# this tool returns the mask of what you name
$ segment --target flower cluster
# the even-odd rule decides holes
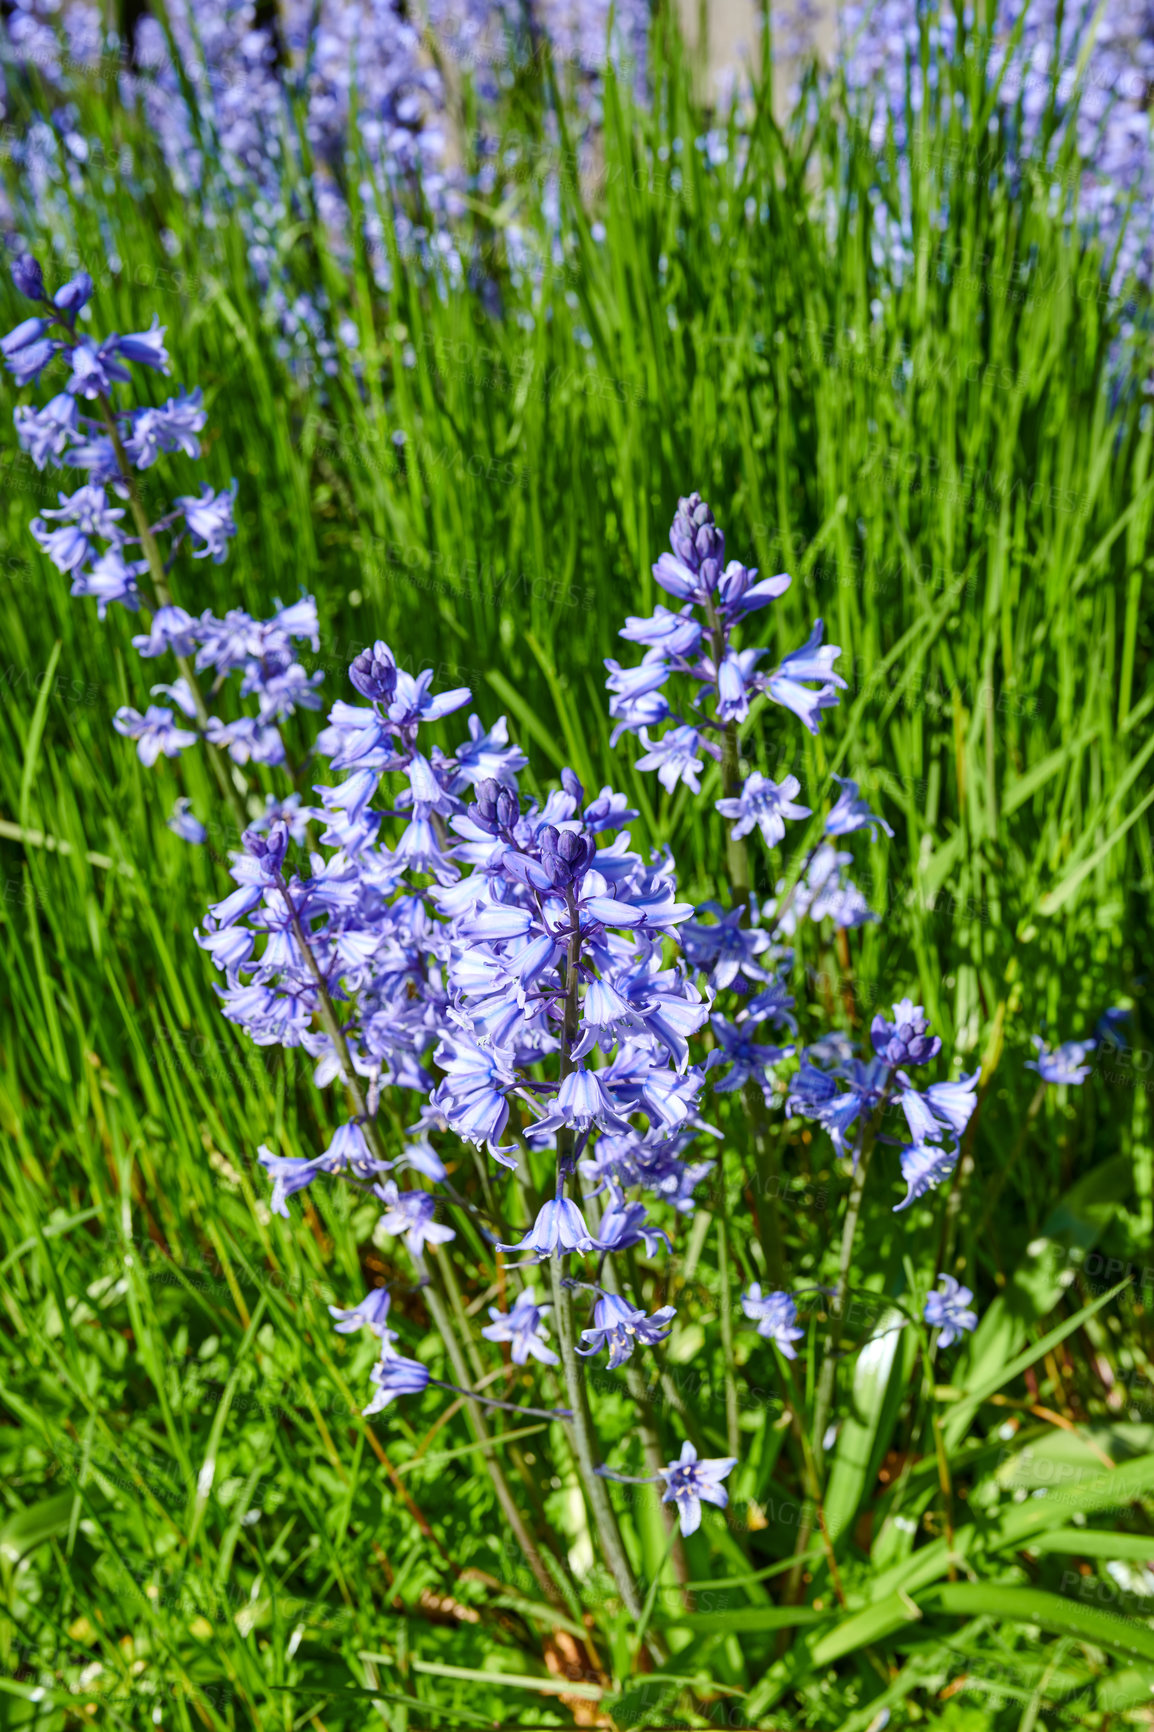
[[[651,570],[658,585],[683,605],[675,611],[660,605],[651,617],[629,617],[618,635],[646,648],[641,663],[627,669],[608,659],[612,744],[625,732],[638,733],[646,750],[637,768],[656,771],[667,792],[681,782],[699,794],[703,752],[721,762],[721,736],[729,725],[745,721],[753,698],[760,693],[796,714],[811,733],[818,733],[820,712],[836,704],[846,682],[832,670],[840,649],[823,645],[823,621],[817,619],[808,641],[769,673],[758,669],[765,649],[735,647],[731,639],[742,621],[786,592],[792,579],[784,574],[759,580],[757,571],[725,558],[725,539],[707,503],[695,492],[681,499],[670,533],[672,552],[663,553]],[[771,846],[784,836],[784,820],[810,816],[809,810],[792,804],[800,786],[792,776],[779,786],[755,772],[738,794],[719,803],[724,815],[737,820],[742,834],[758,825]],[[686,700],[693,719],[673,710],[666,688],[675,675],[698,689]],[[668,725],[656,738],[650,731]]]
[[[872,1058],[860,1059],[847,1040],[817,1042],[802,1053],[799,1069],[791,1084],[787,1110],[820,1123],[840,1154],[851,1153],[856,1165],[866,1127],[895,1102],[904,1115],[911,1140],[901,1147],[901,1170],[908,1194],[896,1208],[903,1209],[951,1175],[956,1163],[959,1141],[974,1111],[980,1069],[953,1082],[937,1082],[919,1090],[908,1073],[934,1060],[941,1051],[941,1038],[931,1034],[923,1008],[904,998],[893,1006],[892,1022],[877,1014],[871,1027]],[[851,1148],[848,1138],[856,1124],[859,1133]],[[878,1140],[893,1141],[882,1133]]]
[[[319,824],[319,838],[296,872],[288,864],[293,838],[285,817],[248,831],[232,870],[237,889],[210,909],[197,938],[224,975],[222,1010],[259,1044],[302,1045],[318,1062],[318,1082],[361,1080],[372,1103],[386,1086],[416,1091],[414,1141],[395,1162],[374,1155],[366,1122],[350,1120],[318,1158],[260,1154],[274,1184],[273,1209],[324,1173],[369,1189],[383,1205],[380,1232],[401,1236],[414,1254],[453,1235],[436,1220],[432,1191],[399,1192],[391,1168],[408,1164],[435,1186],[447,1175],[429,1139],[446,1133],[487,1152],[501,1166],[526,1172],[521,1149],[552,1151],[554,1176],[531,1226],[516,1240],[480,1225],[492,1243],[532,1260],[669,1243],[637,1191],[683,1212],[710,1163],[686,1161],[686,1150],[705,1127],[697,1109],[706,1066],[690,1062],[690,1040],[707,1025],[711,1001],[676,955],[676,932],[695,910],[677,899],[675,869],[666,851],[646,860],[630,846],[627,802],[608,787],[591,799],[570,770],[542,805],[517,791],[525,756],[509,742],[504,719],[486,733],[477,716],[452,754],[426,744],[423,730],[465,706],[467,690],[433,693],[429,674],[411,675],[380,641],[355,660],[349,673],[363,704],[335,703],[316,748],[344,778],[315,786],[319,806],[294,813],[304,833]],[[625,1298],[599,1289],[583,1352],[607,1352],[612,1367],[667,1335],[673,1312],[665,1306],[651,1316]],[[506,1320],[495,1315],[488,1337],[549,1363],[539,1335],[539,1310],[527,1288]],[[401,822],[389,846],[383,835],[388,820]],[[381,1403],[399,1388],[388,1381],[375,1397]]]
[[[18,439],[38,469],[68,467],[85,472],[88,480],[32,522],[30,531],[57,569],[70,576],[72,595],[95,598],[100,619],[114,602],[144,614],[147,629],[131,641],[145,661],[171,652],[179,666],[176,682],[152,685],[152,695],[170,699],[141,711],[125,705],[113,717],[116,731],[135,741],[142,763],[175,756],[202,738],[227,752],[236,764],[283,765],[286,753],[279,725],[296,710],[319,708],[321,673],[309,673],[298,660],[294,645],[303,640],[320,648],[316,604],[307,596],[259,622],[242,609],[231,609],[220,619],[207,609],[197,619],[171,599],[168,582],[179,550],[186,543],[192,557],[223,561],[235,529],[232,512],[237,486],[216,492],[206,483],[198,494],[180,495],[151,522],[135,479],[165,452],[200,457],[199,434],[206,422],[200,390],[170,398],[163,406],[129,406],[114,400],[118,388],[132,383],[131,364],[167,375],[170,366],[162,328],[98,340],[77,330],[77,319],[94,292],[91,280],[83,271],[49,297],[38,261],[23,254],[12,267],[15,286],[41,309],[0,340],[0,350],[18,386],[36,382],[47,369],[68,365],[64,387],[39,408],[20,404],[13,413]],[[210,673],[214,698],[232,673],[240,674],[239,696],[256,698],[258,712],[228,721],[209,713],[194,675]],[[203,841],[205,831],[184,805],[172,826],[189,840]]]

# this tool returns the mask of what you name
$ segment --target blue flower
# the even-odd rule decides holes
[[[207,840],[207,830],[201,821],[192,813],[190,800],[186,797],[181,797],[176,800],[173,812],[166,822],[169,828],[179,837],[190,844],[201,845]]]
[[[685,1439],[679,1460],[669,1464],[660,1471],[667,1485],[662,1502],[675,1502],[682,1536],[690,1536],[700,1527],[702,1499],[722,1509],[728,1505],[728,1494],[721,1482],[736,1465],[737,1458],[716,1458],[699,1462],[695,1445]]]
[[[352,1308],[343,1310],[337,1306],[329,1305],[328,1310],[333,1319],[336,1332],[343,1333],[355,1332],[366,1326],[386,1343],[396,1338],[394,1332],[386,1327],[391,1302],[388,1287],[379,1287],[371,1290],[359,1304]]]
[[[699,648],[703,634],[703,627],[692,615],[691,607],[687,606],[676,613],[659,605],[651,618],[628,616],[624,627],[617,634],[628,641],[644,644],[668,657],[689,658]],[[616,664],[605,663],[612,668],[616,668]]]
[[[757,1043],[752,1038],[752,1023],[737,1027],[717,1012],[709,1019],[720,1044],[711,1057],[722,1063],[729,1063],[732,1067],[726,1078],[714,1085],[718,1093],[737,1091],[751,1076],[764,1090],[767,1086],[769,1068],[792,1054],[793,1049]]]
[[[422,1393],[429,1386],[430,1371],[420,1362],[392,1353],[386,1341],[384,1353],[370,1373],[371,1380],[377,1387],[377,1391],[362,1412],[366,1418],[390,1406],[392,1401],[402,1396]]]
[[[583,1253],[604,1247],[589,1232],[581,1212],[574,1202],[559,1195],[542,1207],[533,1226],[520,1242],[509,1244],[498,1244],[497,1249],[507,1252],[532,1251],[538,1261],[555,1254],[563,1254],[575,1251]]]
[[[118,733],[136,741],[139,760],[147,766],[153,765],[161,754],[171,758],[177,756],[185,748],[196,743],[199,735],[176,725],[172,710],[150,705],[144,715],[129,706],[123,706],[117,710],[113,718],[113,725]]]
[[[1085,1042],[1067,1041],[1052,1051],[1041,1036],[1036,1035],[1031,1037],[1038,1054],[1037,1060],[1026,1060],[1026,1068],[1034,1068],[1046,1083],[1070,1085],[1081,1084],[1094,1068],[1087,1061],[1089,1055],[1096,1050],[1098,1042],[1094,1039]]]
[[[202,393],[198,387],[190,396],[181,391],[179,398],[169,400],[160,408],[149,407],[136,411],[132,418],[130,433],[124,441],[125,453],[140,471],[151,467],[162,453],[180,451],[194,459],[200,456],[199,432],[204,428],[207,418],[202,405]]]
[[[169,358],[164,346],[165,327],[160,327],[155,314],[149,331],[129,334],[112,339],[121,355],[130,362],[146,366],[165,374],[170,371]]]
[[[893,830],[886,821],[871,812],[866,801],[858,797],[858,788],[855,781],[834,775],[832,779],[840,785],[841,792],[836,803],[827,817],[825,825],[826,834],[836,836],[848,834],[863,828],[882,829],[888,836],[893,837]]]
[[[812,816],[811,809],[794,803],[794,797],[800,790],[800,782],[792,775],[787,775],[780,785],[754,770],[743,785],[739,796],[716,801],[716,809],[725,817],[735,821],[731,833],[735,840],[742,838],[755,827],[759,827],[767,845],[774,848],[785,836],[785,819],[795,820]]]
[[[94,291],[92,278],[87,271],[82,270],[58,289],[53,297],[53,305],[73,321],[75,316],[91,298]]]
[[[699,775],[702,768],[702,759],[697,756],[703,745],[703,738],[699,730],[687,723],[670,730],[656,741],[650,738],[647,727],[640,727],[640,738],[647,751],[636,763],[637,770],[656,770],[660,781],[667,792],[672,793],[678,782],[683,781],[695,795],[700,793]]]
[[[664,1230],[648,1226],[646,1205],[639,1201],[625,1201],[623,1194],[618,1189],[615,1199],[602,1216],[598,1229],[598,1241],[607,1250],[622,1250],[643,1242],[647,1255],[654,1256],[659,1243],[663,1241],[667,1250],[671,1248],[668,1236]]]
[[[958,1151],[956,1146],[941,1147],[935,1142],[916,1142],[903,1148],[900,1156],[902,1176],[908,1187],[906,1196],[895,1208],[894,1212],[901,1211],[951,1176],[956,1165]]]
[[[133,646],[143,658],[152,658],[170,651],[178,656],[190,656],[197,641],[196,623],[184,609],[174,604],[158,608],[151,621],[148,633],[136,636],[132,639]]]
[[[871,1038],[877,1055],[890,1067],[925,1064],[937,1056],[941,1049],[941,1039],[928,1033],[928,1021],[922,1006],[916,1006],[907,998],[893,1005],[893,1023],[888,1022],[878,1013],[871,1024]]]
[[[235,479],[228,490],[217,493],[206,482],[200,495],[178,496],[174,502],[184,513],[187,526],[197,545],[192,548],[193,558],[211,557],[218,565],[226,557],[228,540],[237,533],[232,513],[238,486]]]
[[[579,1354],[589,1356],[605,1348],[609,1351],[609,1369],[615,1369],[630,1359],[636,1345],[654,1345],[665,1339],[670,1331],[671,1321],[676,1315],[675,1308],[666,1305],[647,1317],[644,1311],[632,1306],[617,1294],[605,1293],[595,1303],[593,1327],[582,1330],[582,1338],[589,1346],[576,1348]]]
[[[393,1180],[389,1179],[384,1185],[377,1187],[377,1194],[386,1205],[386,1210],[380,1218],[379,1225],[383,1232],[404,1236],[407,1248],[415,1254],[420,1254],[428,1243],[439,1244],[449,1242],[456,1236],[454,1230],[434,1222],[435,1200],[430,1193],[422,1191],[402,1193]]]
[[[43,517],[60,519],[62,527],[48,531],[41,518],[33,519],[30,531],[60,571],[69,572],[84,564],[96,550],[94,538],[108,539],[118,545],[121,539],[120,521],[125,515],[123,508],[110,506],[103,486],[88,483],[69,496],[59,492],[59,508],[45,510]]]
[[[899,1073],[899,1081],[906,1085],[899,1097],[911,1134],[916,1141],[939,1140],[944,1129],[959,1138],[968,1125],[976,1104],[975,1089],[981,1073],[979,1068],[970,1076],[951,1082],[932,1084],[922,1096],[908,1084],[908,1079]]]
[[[976,1330],[978,1319],[976,1313],[967,1308],[974,1297],[972,1291],[962,1285],[952,1276],[938,1275],[944,1291],[931,1291],[927,1297],[924,1310],[924,1320],[929,1327],[941,1329],[937,1345],[946,1349],[965,1332]]]
[[[79,412],[75,398],[66,392],[57,394],[39,410],[23,405],[17,407],[13,416],[19,444],[31,457],[37,469],[43,470],[50,458],[61,459],[79,430]]]
[[[773,1340],[787,1359],[794,1359],[798,1356],[792,1342],[804,1337],[804,1330],[796,1327],[797,1311],[796,1303],[788,1292],[777,1291],[762,1295],[760,1283],[752,1283],[742,1298],[742,1306],[745,1316],[756,1323],[759,1336]]]
[[[45,287],[41,266],[34,256],[28,253],[17,255],[11,266],[12,279],[19,293],[32,300],[45,300]]]
[[[71,375],[66,387],[69,392],[90,400],[100,397],[107,397],[115,384],[131,382],[131,374],[117,361],[118,344],[116,336],[111,336],[99,344],[89,337],[82,338],[70,351]]]
[[[838,705],[838,689],[846,689],[846,681],[833,671],[832,663],[841,653],[840,648],[832,645],[822,647],[824,622],[818,618],[806,644],[786,657],[779,668],[766,679],[766,690],[773,701],[791,710],[815,736],[819,730],[818,716],[821,710]],[[804,682],[820,682],[815,690]]]
[[[546,1333],[542,1321],[542,1307],[537,1306],[534,1288],[530,1286],[519,1294],[511,1312],[505,1313],[495,1306],[490,1308],[491,1325],[482,1328],[481,1333],[485,1338],[498,1343],[511,1342],[511,1356],[514,1364],[524,1365],[530,1355],[539,1362],[550,1365],[559,1364],[558,1356],[546,1343]]]
[[[269,1205],[272,1212],[288,1219],[287,1199],[298,1191],[309,1186],[321,1169],[321,1158],[286,1157],[277,1155],[264,1144],[258,1146],[258,1160],[274,1183]]]

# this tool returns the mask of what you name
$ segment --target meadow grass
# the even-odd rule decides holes
[[[204,766],[144,770],[109,724],[116,705],[140,699],[129,618],[98,624],[26,534],[54,488],[6,451],[1,554],[5,700],[0,709],[2,1039],[0,1726],[424,1727],[593,1723],[868,1727],[880,1709],[960,1727],[1034,1726],[1039,1711],[1089,1724],[1148,1700],[1154,1654],[1143,1602],[1075,1564],[1097,1520],[1149,1534],[1154,1452],[1145,1406],[1154,1174],[1141,1019],[1151,873],[1149,623],[1151,424],[1124,343],[1143,315],[1100,294],[1102,250],[1054,221],[1046,173],[974,169],[958,122],[927,109],[913,138],[907,263],[875,248],[878,159],[833,92],[784,125],[764,97],[712,169],[675,45],[659,43],[651,111],[608,82],[602,171],[583,188],[558,157],[563,257],[534,282],[510,268],[502,230],[511,217],[545,234],[539,110],[511,108],[529,169],[506,203],[473,213],[466,241],[486,290],[431,279],[398,253],[383,296],[362,253],[339,260],[307,209],[284,243],[287,270],[357,324],[360,345],[332,377],[302,379],[262,321],[235,215],[179,199],[133,117],[91,91],[81,104],[88,134],[135,151],[137,191],[101,168],[26,243],[91,268],[107,328],[166,324],[175,378],[205,389],[212,484],[239,478],[238,535],[228,563],[182,569],[180,598],[192,609],[318,596],[328,697],[348,696],[347,661],[376,636],[510,720],[540,790],[569,762],[590,786],[622,785],[640,809],[639,841],[669,835],[690,896],[723,890],[721,821],[632,771],[630,742],[611,752],[602,665],[625,614],[652,609],[651,575],[679,494],[697,487],[713,504],[733,555],[794,578],[769,627],[783,653],[823,614],[850,687],[819,740],[768,748],[818,804],[832,772],[852,774],[895,830],[859,851],[856,876],[881,918],[842,948],[800,950],[795,984],[807,1029],[834,1020],[855,1031],[902,993],[923,1000],[948,1050],[984,1067],[979,1110],[952,1192],[893,1217],[900,1187],[867,1202],[852,1339],[879,1336],[856,1367],[825,1510],[849,1604],[840,1618],[820,1553],[792,1610],[776,1591],[800,1521],[781,1368],[737,1352],[743,1458],[728,1520],[709,1519],[688,1546],[696,1609],[671,1588],[653,1501],[622,1502],[626,1532],[672,1654],[665,1673],[635,1677],[636,1635],[595,1573],[572,1476],[540,1480],[539,1458],[567,1459],[563,1438],[520,1434],[502,1446],[543,1530],[560,1537],[561,1617],[505,1545],[461,1415],[434,1399],[363,1421],[368,1349],[333,1335],[327,1312],[392,1265],[371,1243],[374,1209],[327,1193],[284,1222],[269,1215],[256,1144],[313,1152],[333,1128],[300,1054],[256,1051],[222,1019],[193,927],[226,883],[228,829],[189,849],[163,822],[182,786],[209,810]],[[720,1306],[760,1265],[734,1227],[720,1278],[705,1246],[755,1206],[739,1123],[727,1121],[727,1166],[677,1245],[665,1282],[682,1312],[657,1413],[672,1438],[689,1414],[713,1453],[724,1453]],[[779,1130],[790,1263],[806,1282],[828,1279],[833,1220],[847,1179],[796,1120]],[[883,1333],[947,1257],[970,1277],[985,1317],[975,1339],[910,1385],[917,1330]],[[1029,1034],[1082,1038],[1119,997],[1136,1004],[1127,1053],[1077,1091],[1035,1094]],[[471,1313],[496,1298],[480,1242],[462,1248]],[[595,1378],[599,1422],[612,1443],[630,1423],[625,1403]],[[422,1294],[401,1284],[394,1303],[410,1329],[430,1326]],[[813,1330],[798,1399],[813,1401]]]

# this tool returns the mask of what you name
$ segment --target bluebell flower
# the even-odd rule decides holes
[[[697,755],[703,748],[703,736],[698,729],[688,723],[674,728],[656,740],[652,739],[646,727],[640,728],[640,738],[646,750],[635,766],[640,770],[655,770],[662,785],[671,794],[679,781],[683,781],[694,794],[700,793],[699,775],[704,761]]]
[[[238,486],[234,479],[227,491],[216,492],[206,482],[200,495],[178,496],[174,503],[183,511],[188,529],[194,540],[193,558],[211,557],[218,565],[226,557],[228,540],[237,533],[233,517],[233,506]]]
[[[900,1072],[899,1079],[903,1086],[899,1099],[915,1141],[939,1140],[944,1130],[959,1138],[968,1125],[976,1103],[975,1091],[981,1073],[979,1068],[969,1077],[964,1076],[956,1081],[930,1085],[923,1095],[918,1093]]]
[[[758,1043],[752,1039],[752,1023],[738,1027],[717,1012],[709,1020],[720,1045],[709,1057],[732,1067],[725,1079],[714,1084],[718,1093],[734,1092],[752,1077],[763,1089],[767,1087],[769,1069],[791,1054],[793,1049]]]
[[[275,725],[263,726],[254,717],[241,717],[231,723],[225,723],[219,717],[210,716],[206,730],[207,741],[227,751],[235,763],[244,764],[250,761],[276,766],[284,763],[286,754],[282,737]]]
[[[505,1313],[495,1306],[490,1307],[491,1324],[482,1328],[481,1335],[496,1343],[511,1343],[511,1357],[514,1364],[524,1365],[530,1355],[542,1364],[555,1365],[559,1363],[558,1356],[547,1344],[547,1335],[542,1320],[543,1308],[536,1303],[535,1290],[531,1285],[518,1295],[511,1312]]]
[[[533,1226],[521,1241],[510,1244],[498,1244],[497,1249],[507,1252],[531,1251],[539,1262],[547,1257],[577,1251],[583,1253],[603,1247],[590,1233],[580,1210],[574,1202],[559,1195],[542,1207]]]
[[[175,399],[171,398],[160,408],[149,407],[136,411],[132,417],[131,430],[124,442],[125,451],[136,468],[143,470],[152,466],[161,454],[179,451],[192,458],[199,458],[201,450],[198,434],[203,430],[207,419],[202,403],[202,394],[199,388],[189,395],[183,392]]]
[[[19,444],[31,457],[37,469],[43,470],[50,459],[60,459],[68,450],[79,429],[79,412],[75,398],[67,393],[59,393],[39,410],[23,404],[15,409],[13,417]]]
[[[269,1205],[272,1212],[288,1219],[287,1199],[298,1191],[308,1187],[321,1170],[321,1158],[287,1157],[279,1156],[263,1144],[258,1147],[258,1160],[273,1181],[273,1190]]]
[[[593,1327],[582,1330],[582,1339],[589,1345],[577,1348],[577,1353],[588,1356],[605,1349],[609,1352],[609,1369],[616,1369],[630,1359],[636,1345],[655,1345],[667,1337],[676,1312],[674,1307],[663,1306],[648,1317],[644,1311],[633,1306],[619,1296],[611,1293],[603,1293],[595,1303]]]
[[[187,747],[197,743],[197,734],[176,724],[172,711],[151,704],[143,715],[129,706],[120,706],[113,718],[113,725],[117,732],[137,742],[137,750],[140,761],[147,766],[153,765],[161,754],[171,758],[176,756]]]
[[[834,775],[832,779],[839,784],[841,791],[825,822],[826,835],[840,836],[865,828],[884,830],[887,836],[893,837],[893,830],[885,820],[872,813],[867,802],[859,797],[857,783],[852,780]]]
[[[173,812],[166,822],[169,828],[179,837],[190,844],[201,845],[207,840],[207,831],[204,825],[191,810],[191,801],[186,797],[181,797],[176,800]]]
[[[118,351],[128,361],[149,367],[164,374],[170,371],[169,357],[164,346],[165,327],[160,327],[155,314],[149,331],[133,333],[114,339]]]
[[[976,1330],[978,1319],[976,1313],[968,1309],[973,1297],[972,1291],[961,1285],[953,1276],[939,1275],[942,1291],[931,1291],[927,1297],[924,1310],[924,1319],[929,1328],[939,1328],[938,1346],[948,1348],[965,1332]]]
[[[818,716],[821,710],[838,705],[838,689],[846,689],[846,681],[833,671],[833,661],[842,653],[837,646],[822,646],[824,626],[822,619],[817,619],[807,643],[786,657],[776,671],[767,677],[766,690],[773,701],[791,710],[815,736],[819,730]],[[815,688],[808,682],[819,682]]]
[[[716,1458],[699,1462],[695,1445],[685,1439],[679,1459],[660,1470],[667,1488],[662,1497],[662,1502],[675,1502],[682,1535],[689,1536],[699,1529],[701,1518],[701,1504],[703,1500],[721,1508],[728,1505],[728,1494],[721,1482],[736,1465],[737,1458]]]
[[[197,641],[196,623],[184,609],[174,604],[159,607],[152,617],[148,633],[133,637],[132,644],[143,658],[152,658],[169,652],[186,657],[191,655]]]
[[[386,1326],[391,1303],[389,1289],[385,1287],[378,1287],[371,1290],[359,1304],[349,1310],[329,1305],[328,1310],[334,1320],[334,1327],[337,1333],[351,1333],[366,1327],[379,1336],[386,1343],[396,1338],[394,1332]]]
[[[453,1229],[437,1223],[434,1218],[436,1204],[433,1196],[425,1191],[401,1192],[392,1179],[377,1187],[377,1194],[387,1207],[381,1216],[379,1226],[383,1232],[404,1236],[407,1248],[415,1254],[420,1254],[428,1243],[439,1244],[450,1242],[456,1236]]]
[[[43,517],[61,520],[61,528],[48,530],[41,518],[33,519],[30,531],[60,571],[71,572],[88,560],[95,550],[95,538],[111,540],[118,547],[122,536],[120,521],[125,515],[124,508],[110,506],[103,486],[87,484],[70,496],[59,493],[59,508],[45,510]]]
[[[617,634],[628,641],[644,644],[658,651],[662,656],[688,658],[696,652],[702,642],[703,626],[693,617],[691,606],[686,606],[676,613],[659,605],[651,618],[628,616],[624,627]],[[617,664],[605,663],[615,670]]]
[[[924,1064],[936,1057],[941,1049],[941,1038],[929,1035],[927,1019],[922,1006],[916,1006],[907,998],[893,1005],[893,1022],[888,1022],[878,1013],[871,1024],[871,1040],[878,1055],[890,1067]]]
[[[777,1291],[762,1295],[760,1283],[752,1283],[740,1300],[745,1316],[756,1323],[759,1336],[774,1341],[787,1359],[795,1359],[798,1355],[792,1343],[804,1337],[805,1330],[796,1326],[797,1314],[796,1304],[789,1292]]]
[[[96,599],[98,618],[104,620],[109,604],[120,603],[133,613],[140,608],[140,597],[137,580],[147,569],[147,562],[143,560],[134,562],[125,561],[118,548],[112,547],[92,563],[86,571],[73,571],[70,593],[74,596],[86,596]]]
[[[362,1412],[366,1418],[386,1409],[397,1397],[423,1393],[430,1381],[430,1372],[423,1364],[389,1351],[386,1342],[386,1350],[370,1372],[371,1381],[377,1386],[376,1392]]]
[[[82,270],[58,289],[53,297],[53,305],[72,320],[76,315],[91,298],[94,291],[93,280],[87,271]]]
[[[667,1250],[671,1249],[669,1238],[665,1231],[648,1225],[648,1213],[645,1204],[639,1201],[626,1201],[621,1191],[615,1186],[613,1200],[602,1216],[598,1228],[598,1239],[602,1247],[611,1251],[622,1250],[643,1242],[647,1256],[654,1256],[659,1243],[663,1242]]]
[[[902,1148],[900,1159],[903,1179],[907,1185],[907,1195],[895,1208],[895,1212],[900,1212],[951,1176],[956,1165],[958,1151],[956,1145],[941,1147],[935,1142],[916,1142]]]
[[[718,903],[708,901],[701,904],[698,913],[713,913],[717,918],[713,923],[689,922],[681,926],[680,939],[687,959],[691,965],[709,973],[713,986],[719,991],[732,987],[741,991],[749,984],[763,984],[768,977],[759,960],[771,947],[770,935],[759,926],[742,924],[746,912],[744,904],[724,913]]]
[[[82,338],[69,352],[71,375],[66,386],[67,391],[90,400],[108,396],[115,385],[131,382],[131,375],[118,359],[118,339],[114,335],[99,343],[88,337]]]
[[[41,266],[34,256],[28,253],[22,253],[12,262],[11,269],[12,280],[19,293],[29,299],[37,301],[45,299],[45,286]]]
[[[787,775],[779,785],[755,770],[742,785],[739,796],[725,798],[716,802],[716,809],[725,817],[734,821],[731,833],[735,840],[742,838],[755,827],[759,828],[767,845],[772,848],[782,841],[785,835],[785,819],[795,820],[812,816],[811,809],[794,802],[794,797],[800,790],[800,782],[792,775]]]
[[[1041,1036],[1033,1035],[1032,1040],[1038,1054],[1037,1059],[1026,1061],[1026,1068],[1033,1068],[1047,1084],[1080,1085],[1093,1068],[1086,1060],[1096,1049],[1098,1041],[1067,1041],[1052,1051]]]
[[[739,651],[729,648],[717,668],[710,659],[702,664],[701,673],[715,680],[717,688],[716,714],[720,721],[744,721],[748,715],[751,695],[761,688],[756,673],[757,662],[767,652],[763,649],[753,648]]]
[[[786,1028],[795,1035],[797,1031],[797,1022],[792,1012],[796,1000],[788,992],[783,980],[772,980],[764,989],[755,994],[738,1014],[736,1019],[738,1023],[753,1023],[770,1022],[777,1026]]]
[[[1114,1006],[1104,1011],[1098,1021],[1095,1032],[1098,1039],[1102,1044],[1120,1049],[1126,1045],[1125,1036],[1132,1018],[1132,1009]]]

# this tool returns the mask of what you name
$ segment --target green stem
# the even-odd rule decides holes
[[[324,979],[299,916],[282,884],[281,888],[290,911],[294,934],[303,952],[318,992],[318,1009],[323,1027],[333,1042],[340,1063],[343,1080],[371,1153],[378,1161],[385,1158],[376,1123],[368,1114],[365,1097],[351,1059],[346,1039]],[[520,1548],[548,1602],[564,1610],[564,1600],[537,1547],[514,1500],[476,1403],[469,1401],[465,1411],[476,1440],[483,1445],[482,1454],[499,1503]],[[433,1322],[444,1339],[458,1384],[470,1387],[469,1368],[442,1296],[428,1276],[426,1261],[419,1253],[412,1254],[418,1279],[429,1281],[425,1289]]]
[[[576,1354],[571,1295],[563,1283],[561,1259],[555,1255],[550,1259],[554,1302],[554,1320],[568,1400],[574,1415],[572,1433],[580,1475],[604,1557],[628,1613],[636,1621],[641,1618],[642,1607],[617,1521],[604,1480],[597,1473],[597,1450],[584,1377]]]
[[[835,1289],[830,1332],[819,1376],[813,1427],[813,1450],[815,1463],[820,1475],[823,1459],[823,1440],[833,1401],[837,1359],[845,1326],[845,1304],[857,1227],[861,1209],[874,1138],[870,1131],[865,1137],[854,1173],[843,1231],[837,1284]]]
[[[487,1427],[476,1403],[466,1402],[466,1418],[481,1449],[501,1509],[547,1601],[559,1609],[564,1609],[564,1600],[513,1498],[495,1453]],[[449,1311],[422,1254],[413,1252],[412,1259],[417,1278],[425,1284],[423,1288],[432,1318],[445,1343],[457,1383],[468,1389],[470,1385],[469,1366],[453,1327]]]
[[[723,1158],[719,1161],[720,1177],[720,1211],[717,1219],[720,1286],[719,1300],[725,1383],[727,1453],[735,1457],[740,1456],[739,1416],[734,1351],[733,1308],[729,1245],[729,1219]]]

